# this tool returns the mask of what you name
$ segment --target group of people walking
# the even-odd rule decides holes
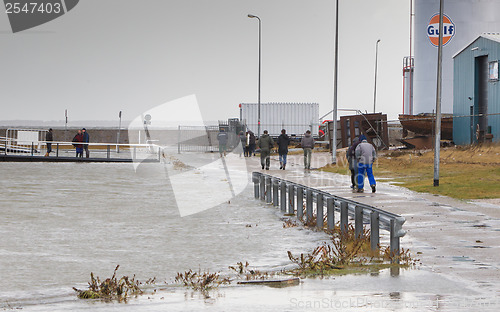
[[[361,135],[354,139],[346,154],[349,164],[349,168],[351,172],[351,187],[353,191],[361,193],[364,192],[364,184],[365,172],[368,178],[372,193],[376,193],[376,182],[373,173],[372,165],[376,157],[376,151],[373,145],[368,142],[365,135]],[[275,142],[266,129],[263,131],[263,135],[257,140],[253,132],[247,130],[246,134],[240,132],[238,136],[242,146],[245,157],[249,157],[255,154],[256,142],[260,150],[260,158],[262,170],[270,170],[270,155],[273,148],[277,145],[279,158],[280,170],[285,170],[287,163],[288,147],[291,141],[284,128]],[[304,134],[301,140],[301,146],[303,150],[304,158],[304,168],[308,171],[311,167],[312,150],[314,149],[315,141],[309,129]],[[219,144],[219,151],[222,157],[226,155],[226,148],[229,137],[227,133],[222,128],[217,137]]]
[[[270,153],[274,145],[274,141],[269,135],[267,130],[264,130],[264,133],[259,140],[258,145],[261,150],[261,166],[263,170],[269,170],[270,166]],[[291,141],[290,137],[286,134],[286,130],[282,128],[280,136],[277,139],[277,143],[279,158],[280,170],[285,170],[286,168],[288,151],[288,147]],[[307,130],[303,137],[301,141],[301,146],[304,152],[304,169],[310,169],[311,158],[312,154],[312,150],[314,147],[314,139],[311,134],[311,130]]]

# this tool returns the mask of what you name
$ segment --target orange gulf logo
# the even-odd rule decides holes
[[[427,34],[430,41],[432,45],[437,47],[439,43],[439,14],[434,14],[431,18],[427,27]],[[449,17],[443,14],[443,46],[447,44],[454,37],[455,33],[455,25]]]

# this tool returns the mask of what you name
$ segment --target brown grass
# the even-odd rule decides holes
[[[373,167],[375,177],[384,178],[415,191],[444,195],[459,199],[477,199],[500,198],[500,145],[479,145],[463,147],[456,147],[442,148],[440,154],[439,187],[433,187],[434,173],[434,152],[410,150],[402,151],[384,151],[379,153],[379,157]],[[349,174],[349,170],[343,162],[338,162],[341,164],[325,166],[322,170],[344,174]],[[345,157],[345,152],[340,152],[338,157]]]

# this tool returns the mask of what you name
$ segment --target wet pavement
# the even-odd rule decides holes
[[[404,188],[381,181],[377,182],[377,192],[373,194],[365,182],[365,193],[352,193],[349,176],[312,170],[308,171],[303,169],[303,155],[290,155],[286,171],[279,170],[278,157],[272,157],[271,169],[265,173],[324,190],[332,194],[374,206],[381,209],[398,214],[406,218],[406,222],[403,227],[408,233],[401,240],[401,247],[410,250],[413,257],[421,260],[420,268],[452,281],[472,294],[483,295],[489,298],[500,298],[500,206],[493,203],[469,202],[457,200],[448,197],[414,192]],[[319,168],[331,162],[331,153],[314,153],[311,168]],[[376,179],[377,170],[375,165],[374,174]],[[432,284],[432,279],[427,282]]]

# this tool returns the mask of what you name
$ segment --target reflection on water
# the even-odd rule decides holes
[[[0,203],[2,220],[0,250],[0,300],[16,300],[25,298],[41,300],[47,295],[72,293],[71,287],[86,284],[91,271],[102,277],[109,277],[117,263],[121,265],[120,274],[127,275],[136,274],[139,281],[154,277],[161,281],[169,281],[180,271],[200,268],[215,271],[224,270],[240,261],[248,261],[252,266],[267,269],[277,268],[289,263],[286,251],[303,252],[326,238],[323,234],[296,229],[283,229],[276,210],[253,199],[250,187],[238,197],[214,208],[184,218],[180,217],[162,166],[155,164],[142,164],[136,173],[130,164],[37,164],[3,163],[1,169],[2,174]]]
[[[85,288],[91,271],[101,277],[109,277],[116,265],[120,264],[119,276],[136,274],[137,279],[144,281],[155,276],[160,283],[171,283],[175,274],[190,269],[228,272],[228,266],[247,260],[252,267],[262,270],[276,270],[290,264],[286,252],[298,253],[309,251],[327,238],[324,234],[295,227],[283,229],[278,210],[253,199],[252,187],[230,201],[200,213],[180,218],[163,166],[156,164],[142,164],[136,173],[130,164],[22,163],[2,163],[0,167],[1,178],[0,209],[0,309],[21,309],[29,311],[81,311],[85,310],[114,311],[196,311],[200,310],[217,311],[225,310],[238,311],[290,311],[334,310],[357,311],[361,309],[384,311],[442,310],[446,311],[471,310],[461,304],[481,300],[480,294],[473,294],[451,281],[427,271],[403,270],[397,276],[389,269],[373,275],[340,276],[323,279],[307,279],[298,286],[279,289],[262,286],[231,285],[212,292],[208,299],[195,292],[169,285],[162,291],[129,300],[129,304],[107,303],[77,299],[72,287]],[[482,311],[499,305],[487,305]]]

